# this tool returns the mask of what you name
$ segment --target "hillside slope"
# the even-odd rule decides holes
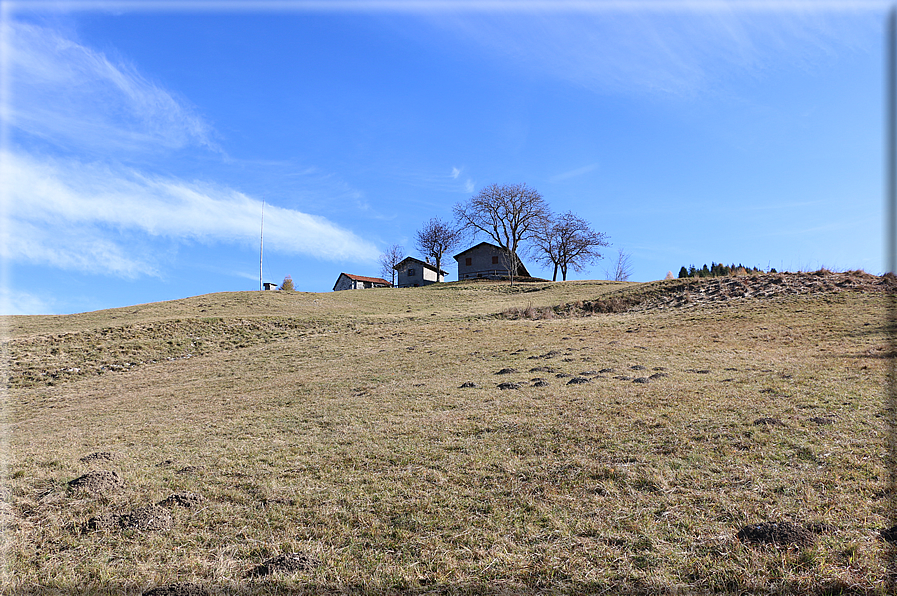
[[[0,511],[7,548],[0,583],[5,593],[141,593],[154,587],[228,593],[658,593],[670,590],[782,593],[881,593],[887,564],[889,514],[883,398],[890,352],[885,306],[891,281],[856,273],[620,284],[585,282],[509,287],[498,284],[448,284],[406,291],[366,291],[329,294],[225,294],[68,317],[16,318],[7,350],[14,356],[3,414],[9,440]]]

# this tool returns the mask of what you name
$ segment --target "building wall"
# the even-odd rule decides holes
[[[341,275],[337,281],[334,287],[334,291],[356,289],[354,280],[351,279],[344,275]]]
[[[438,281],[436,271],[424,266],[421,263],[411,262],[398,271],[397,281],[398,287],[414,287],[428,285],[432,283],[440,282],[444,281],[444,275],[440,275]],[[415,273],[412,275],[408,274],[411,270]]]
[[[495,246],[484,245],[463,254],[458,260],[458,280],[472,279],[480,277],[487,278],[508,277],[508,264],[503,252]],[[467,265],[467,258],[471,261],[471,265]]]

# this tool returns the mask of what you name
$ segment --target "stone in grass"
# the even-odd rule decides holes
[[[516,369],[512,368],[504,368],[495,373],[495,374],[500,375],[517,373],[518,371]]]
[[[315,569],[321,565],[321,561],[313,555],[306,553],[286,553],[270,558],[250,571],[249,575],[255,577],[262,577],[277,572],[284,572],[291,573],[299,571],[307,571]]]
[[[160,586],[157,586],[143,592],[141,596],[210,596],[210,592],[200,585],[191,583],[177,583]]]
[[[95,495],[102,495],[122,487],[123,483],[121,479],[116,472],[104,470],[94,470],[68,482],[68,486],[74,490],[84,492]]]
[[[508,382],[500,383],[497,387],[502,390],[518,389],[522,386],[518,383]]]
[[[735,536],[742,542],[756,544],[773,544],[781,546],[793,546],[802,547],[811,545],[815,540],[814,534],[809,530],[798,525],[787,522],[769,522],[742,527]]]
[[[175,506],[189,508],[197,506],[205,500],[204,496],[188,491],[175,493],[160,501],[157,505],[164,507],[168,507]]]
[[[80,458],[79,462],[88,463],[100,461],[107,462],[112,462],[116,460],[117,456],[109,452],[95,452]]]
[[[591,383],[589,379],[585,377],[574,377],[569,382],[568,380],[567,385],[579,384]]]

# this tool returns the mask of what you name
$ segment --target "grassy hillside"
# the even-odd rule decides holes
[[[582,282],[521,284],[455,283],[422,288],[329,293],[231,293],[62,317],[8,317],[9,386],[4,414],[8,441],[1,518],[5,539],[2,584],[6,593],[135,593],[176,584],[183,593],[474,593],[728,591],[885,593],[887,505],[883,403],[888,349],[882,280],[861,274],[639,283]],[[792,523],[777,535],[763,522]],[[69,482],[97,470],[82,487]],[[764,533],[778,544],[753,543]]]

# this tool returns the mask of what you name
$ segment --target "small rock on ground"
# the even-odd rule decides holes
[[[813,543],[815,538],[812,532],[801,526],[787,522],[763,523],[742,527],[735,536],[743,542],[758,544],[773,544],[785,546],[807,546]]]

